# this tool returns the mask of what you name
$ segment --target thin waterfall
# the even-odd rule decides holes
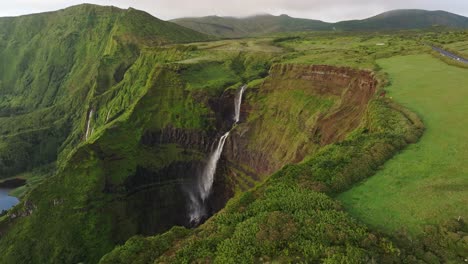
[[[90,131],[91,120],[93,115],[93,109],[91,109],[88,116],[87,125],[85,136],[85,138],[87,141],[90,135],[91,137],[92,131]]]
[[[107,123],[109,119],[111,111],[109,108],[106,118],[105,123]]]
[[[197,226],[206,215],[207,211],[205,202],[211,193],[215,177],[218,162],[223,151],[225,143],[231,131],[228,131],[220,138],[214,151],[210,155],[207,163],[198,181],[197,189],[188,191],[190,201],[189,208],[189,213],[190,223]],[[237,124],[240,119],[240,111],[243,94],[246,88],[246,85],[241,87],[236,95],[234,102],[235,110],[234,120]]]
[[[239,92],[237,94],[235,98],[235,114],[234,119],[235,123],[238,123],[240,119],[240,114],[242,99],[243,94],[247,86],[248,85],[245,85],[241,87]]]

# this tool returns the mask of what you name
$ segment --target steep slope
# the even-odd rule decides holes
[[[406,256],[385,237],[371,232],[348,216],[331,196],[372,173],[387,159],[407,144],[416,140],[421,132],[421,124],[413,114],[397,107],[389,100],[374,97],[378,82],[372,72],[341,67],[276,64],[286,53],[268,54],[264,51],[240,52],[227,46],[225,50],[203,49],[208,43],[181,45],[159,45],[190,40],[204,40],[206,36],[155,19],[142,12],[84,5],[73,9],[85,11],[75,18],[69,13],[61,22],[77,20],[78,33],[70,46],[78,49],[71,68],[63,78],[64,86],[58,85],[58,96],[36,102],[23,91],[16,100],[5,101],[6,109],[32,112],[35,119],[47,116],[49,104],[62,111],[50,117],[53,122],[57,117],[68,116],[66,139],[60,146],[61,153],[57,173],[26,194],[21,203],[0,218],[0,263],[96,263],[105,254],[134,236],[126,245],[118,248],[101,261],[109,263],[153,262],[157,259],[169,263],[213,260],[223,263],[241,258],[246,261],[313,262],[323,261],[390,262]],[[194,183],[217,139],[233,126],[233,99],[239,87],[248,82],[240,120],[232,130],[219,164],[211,198],[206,202],[211,214],[217,212],[236,191],[258,187],[236,197],[222,211],[200,228],[190,230],[178,227],[163,233],[174,225],[187,225],[187,189],[196,188]],[[28,47],[22,52],[30,52],[39,63],[27,77],[14,76],[25,83],[57,65],[35,54],[35,47]],[[42,57],[62,59],[73,53],[74,48],[55,54],[62,45],[56,45]],[[23,122],[20,113],[6,119],[9,123],[5,130]],[[88,27],[80,22],[90,17],[99,24]],[[40,39],[51,32],[34,34],[33,39]],[[48,82],[35,84],[36,89],[47,87]],[[74,25],[64,25],[53,30],[63,30]],[[39,43],[45,46],[50,40]]]
[[[392,11],[386,12],[370,18],[362,20],[345,21],[334,24],[335,28],[339,30],[351,30],[355,31],[364,30],[391,30],[414,29],[423,29],[438,26],[453,28],[468,28],[468,18],[466,17],[443,11],[410,10],[394,10]]]
[[[244,18],[226,17],[211,16],[198,18],[184,18],[172,20],[172,22],[191,29],[210,35],[230,38],[234,38],[272,33],[281,32],[292,32],[318,30],[330,30],[332,29],[328,23],[316,20],[293,18],[286,15],[275,16],[271,15],[258,15]]]
[[[161,235],[145,238],[137,236],[129,240],[125,245],[118,247],[102,259],[100,263],[127,263],[131,261],[139,263],[195,263],[199,262],[218,263],[294,262],[329,263],[366,263],[370,262],[387,263],[416,260],[411,254],[407,254],[384,236],[373,233],[351,218],[327,195],[349,188],[352,183],[372,174],[383,162],[407,144],[416,140],[421,134],[421,124],[417,117],[403,109],[399,109],[388,100],[374,98],[366,107],[358,129],[344,140],[324,148],[308,157],[302,163],[287,166],[275,173],[263,184],[236,197],[227,204],[226,208],[195,230],[176,228]],[[361,91],[366,91],[370,86],[365,78],[358,81]]]
[[[443,11],[409,10],[394,10],[377,15],[368,19],[345,21],[334,23],[328,23],[316,20],[295,18],[290,17],[286,15],[277,16],[267,15],[261,15],[243,18],[225,17],[214,16],[195,18],[183,18],[172,20],[174,22],[182,26],[210,35],[230,38],[234,38],[259,35],[263,35],[271,33],[306,31],[369,31],[392,30],[417,29],[423,29],[438,26],[453,28],[468,28],[468,18],[466,17]]]
[[[22,205],[13,209],[0,224],[0,231],[3,237],[0,243],[4,261],[9,262],[94,262],[116,245],[137,234],[150,235],[162,232],[175,225],[188,225],[186,188],[193,188],[196,172],[201,169],[212,144],[230,121],[233,111],[229,98],[232,90],[222,92],[227,83],[240,81],[236,75],[249,76],[244,69],[257,68],[263,64],[246,55],[237,57],[225,65],[214,62],[204,62],[199,65],[158,65],[161,53],[146,51],[129,69],[119,86],[138,88],[139,95],[123,114],[96,130],[87,141],[71,153],[70,158],[56,175],[34,190],[25,198]],[[242,124],[237,127],[229,141],[226,155],[221,162],[214,188],[213,200],[208,201],[210,209],[214,212],[220,209],[240,184],[239,177],[251,182],[261,179],[290,162],[297,162],[328,144],[341,140],[358,126],[363,117],[366,105],[375,91],[376,83],[370,73],[338,68],[279,65],[270,69],[270,75],[260,89],[249,96],[248,104],[255,106],[242,114]],[[289,131],[278,130],[271,139],[288,137],[300,139],[296,145],[288,145],[286,141],[272,145],[270,140],[264,138],[266,130],[280,120],[284,121]],[[221,78],[211,87],[196,81],[207,69],[221,70]],[[108,112],[108,106],[101,103],[105,94],[96,98],[92,110],[98,114],[94,122],[99,124]],[[277,104],[277,119],[267,120],[279,97],[286,98],[295,106]],[[39,245],[26,238],[39,237],[39,233],[47,238]],[[300,120],[288,116],[290,110],[301,111]],[[269,147],[272,155],[261,154]],[[259,78],[255,74],[249,78]]]
[[[260,86],[251,88],[246,91],[246,97],[243,116],[246,120],[237,126],[228,140],[226,148],[226,156],[230,162],[240,165],[245,168],[251,168],[251,171],[263,178],[277,171],[286,164],[301,162],[306,155],[311,155],[324,146],[342,140],[353,130],[358,126],[365,111],[367,103],[374,94],[377,83],[370,72],[352,70],[348,68],[314,65],[277,64],[270,69],[269,75]]]
[[[96,97],[104,94],[121,81],[127,69],[136,61],[142,48],[149,45],[204,40],[209,39],[204,35],[168,22],[161,21],[143,12],[131,9],[123,10],[112,7],[102,7],[91,5],[82,5],[55,12],[11,18],[0,18],[0,95],[0,134],[0,178],[10,177],[56,160],[58,155],[64,156],[85,137],[88,117],[94,118],[89,112]],[[120,89],[116,89],[106,100],[110,101],[118,95]],[[109,112],[111,118],[121,110],[115,109],[115,112]],[[129,101],[133,100],[130,95],[125,95]],[[91,129],[99,126],[93,123]]]
[[[136,164],[156,163],[155,167],[163,165],[165,160],[196,160],[196,153],[185,154],[170,145],[160,147],[165,154],[154,154],[156,162],[147,157],[148,153],[135,139],[151,119],[152,110],[158,101],[147,102],[156,83],[162,83],[171,78],[170,70],[158,66],[168,60],[185,59],[184,48],[162,48],[164,44],[209,40],[207,36],[169,22],[162,21],[140,11],[90,5],[80,5],[55,12],[11,18],[0,18],[0,94],[0,128],[2,135],[0,143],[0,177],[10,177],[49,163],[57,161],[57,174],[49,177],[23,197],[21,204],[7,214],[0,216],[0,246],[2,250],[1,263],[66,263],[97,259],[113,247],[112,241],[120,241],[137,232],[139,226],[130,226],[112,238],[111,227],[106,221],[121,221],[99,211],[106,210],[120,212],[133,209],[132,202],[141,201],[141,197],[125,200],[123,206],[117,202],[113,207],[105,207],[97,197],[103,189],[110,201],[126,195],[113,188],[114,183],[124,181],[125,177],[145,170]],[[174,94],[169,88],[165,96],[161,93],[158,100],[176,102],[172,104],[159,103],[161,112],[170,108],[184,109],[183,104],[193,105],[193,112],[206,113],[207,109],[189,99],[182,100],[183,89]],[[117,139],[111,132],[102,137],[102,132],[120,121],[131,126],[115,125],[122,131]],[[210,127],[196,118],[179,120],[188,126]],[[105,162],[97,162],[96,156],[107,160],[106,167],[97,167]],[[130,181],[126,184],[135,188],[143,184]],[[155,127],[164,125],[163,118],[159,118]],[[92,143],[99,137],[104,146]],[[166,89],[178,84],[169,82]],[[139,168],[137,172],[129,170],[129,165],[133,169]],[[145,113],[134,113],[135,108]],[[139,156],[130,151],[132,146]],[[111,178],[106,181],[102,173]],[[36,243],[37,239],[42,239],[40,245]],[[53,173],[56,168],[48,166]],[[170,159],[167,153],[173,153]],[[96,204],[87,203],[96,200]],[[106,183],[98,186],[93,184]]]

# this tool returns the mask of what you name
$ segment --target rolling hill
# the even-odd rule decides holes
[[[395,10],[383,13],[367,19],[361,20],[356,20],[339,22],[334,25],[337,30],[352,30],[356,31],[363,30],[393,30],[416,29],[420,29],[429,28],[435,26],[439,26],[453,28],[468,28],[468,18],[463,16],[458,15],[444,11],[434,11],[418,10],[414,9],[410,10]]]
[[[244,18],[228,17],[211,16],[196,18],[183,18],[172,20],[170,21],[183,26],[210,35],[231,38],[235,38],[279,32],[310,31],[311,30],[331,30],[332,28],[331,24],[317,20],[295,18],[285,15],[276,16],[268,14],[263,14]]]
[[[185,27],[210,35],[231,38],[261,35],[272,33],[287,32],[310,31],[330,31],[334,30],[343,31],[369,31],[390,30],[421,29],[439,26],[454,28],[468,28],[468,18],[466,17],[443,11],[409,10],[394,10],[377,15],[368,19],[344,21],[335,23],[329,23],[317,20],[299,18],[295,18],[285,15],[276,16],[270,15],[260,15],[243,18],[210,16],[197,18],[182,18],[171,21]]]

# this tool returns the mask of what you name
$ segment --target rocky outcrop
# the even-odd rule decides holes
[[[146,131],[143,135],[141,139],[141,144],[146,146],[153,147],[158,145],[167,144],[176,144],[184,148],[191,149],[196,149],[205,152],[209,152],[213,141],[214,136],[207,135],[204,131],[194,130],[189,130],[176,128],[170,126],[158,131]]]
[[[378,82],[374,77],[372,72],[353,69],[349,68],[318,65],[301,65],[280,64],[272,66],[269,76],[258,89],[246,89],[248,99],[242,107],[241,119],[245,121],[234,130],[227,142],[225,154],[230,163],[237,164],[252,173],[262,176],[269,175],[289,163],[295,163],[301,161],[305,156],[313,153],[321,147],[344,139],[349,133],[358,127],[364,114],[370,99],[374,96]],[[318,107],[313,104],[293,105],[300,104],[303,99],[310,100],[316,104],[324,104],[331,102],[330,107]],[[260,100],[284,101],[276,105],[262,105]],[[295,107],[303,107],[294,115],[290,115],[295,111]],[[259,134],[271,134],[270,138]]]

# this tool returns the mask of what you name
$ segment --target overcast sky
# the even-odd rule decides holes
[[[344,20],[365,18],[386,11],[394,9],[405,9],[412,8],[432,10],[444,10],[462,15],[468,16],[468,0],[226,0],[101,0],[90,0],[86,1],[74,0],[0,0],[0,16],[11,16],[55,10],[82,3],[92,3],[104,5],[112,5],[124,8],[132,7],[146,11],[159,18],[167,20],[180,17],[216,15],[223,16],[244,16],[261,13],[268,13],[276,15],[285,14],[295,17],[323,20],[329,22]]]

